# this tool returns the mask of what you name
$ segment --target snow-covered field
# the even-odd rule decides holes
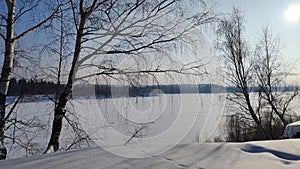
[[[143,158],[129,158],[116,155],[108,152],[101,148],[84,149],[65,152],[61,152],[33,157],[1,161],[0,166],[1,169],[50,169],[54,168],[63,169],[87,169],[122,169],[126,168],[131,169],[168,169],[183,168],[206,169],[293,169],[298,169],[300,165],[300,140],[278,140],[274,141],[251,142],[243,143],[207,143],[181,144],[166,152],[158,155],[151,154],[152,151],[155,152],[163,147],[162,145],[152,146],[131,145],[129,146],[115,146],[110,148],[115,150],[125,152],[128,154],[134,154],[142,156],[150,156]]]
[[[166,151],[174,146],[178,144],[187,144],[197,142],[203,142],[209,139],[213,139],[212,134],[218,130],[218,126],[224,112],[226,101],[224,95],[216,94],[175,94],[171,95],[164,94],[150,97],[123,97],[103,99],[91,99],[77,98],[70,103],[68,107],[71,112],[76,112],[79,119],[80,124],[84,129],[97,144],[101,146],[112,146],[123,145],[129,140],[128,145],[151,144],[169,144],[162,152]],[[20,120],[27,121],[34,118],[34,124],[38,124],[42,126],[37,128],[26,127],[26,133],[22,130],[13,130],[16,129],[12,127],[5,133],[11,137],[16,137],[16,144],[7,138],[6,143],[9,153],[9,159],[41,154],[44,150],[50,135],[51,124],[53,116],[53,102],[43,100],[39,101],[26,103],[21,103],[13,116]],[[72,144],[72,129],[64,127],[61,139],[62,143],[60,147],[64,148]],[[131,138],[134,133],[140,129],[142,128],[135,137]],[[18,125],[19,129],[24,129],[24,126]],[[63,124],[68,124],[65,120]]]

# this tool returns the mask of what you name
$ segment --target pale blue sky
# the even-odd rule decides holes
[[[274,34],[278,34],[282,41],[284,45],[284,49],[282,51],[285,60],[293,63],[297,62],[296,67],[298,74],[300,70],[300,18],[296,21],[291,22],[286,19],[285,14],[290,5],[295,4],[300,4],[300,0],[215,0],[218,4],[217,9],[222,12],[230,12],[233,6],[240,8],[244,12],[246,20],[245,26],[246,30],[246,36],[253,44],[257,38],[258,34],[261,30],[263,26],[268,25],[272,30]]]

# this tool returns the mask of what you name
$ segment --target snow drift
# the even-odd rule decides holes
[[[109,147],[115,151],[124,151],[130,154],[134,153],[137,155],[145,156],[145,154],[151,157],[147,158],[130,158],[118,156],[108,152],[101,148],[96,148],[70,151],[66,152],[61,152],[33,157],[1,161],[0,166],[1,169],[46,169],[50,168],[69,169],[83,168],[106,169],[121,169],[125,168],[136,169],[142,169],[180,168],[211,169],[238,169],[242,168],[251,169],[281,169],[285,168],[294,169],[298,169],[300,165],[300,140],[294,139],[289,140],[264,141],[258,142],[234,143],[213,143],[191,144],[184,144],[178,145],[172,149],[160,155],[151,155],[151,151],[155,152],[163,145],[151,146],[119,146]]]

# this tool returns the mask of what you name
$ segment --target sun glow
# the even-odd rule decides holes
[[[300,19],[300,4],[292,4],[294,5],[290,5],[286,11],[285,13],[285,17],[287,20],[293,22],[291,21],[296,21]]]

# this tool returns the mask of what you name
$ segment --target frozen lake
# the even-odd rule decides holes
[[[173,145],[186,143],[201,142],[208,140],[217,129],[219,123],[225,110],[225,103],[226,105],[225,95],[215,94],[163,94],[153,97],[137,97],[105,99],[98,100],[94,99],[86,100],[75,100],[73,103],[75,111],[80,112],[80,124],[84,126],[85,130],[95,141],[99,146],[106,147],[128,144],[138,144],[149,145],[154,144]]]
[[[79,118],[79,123],[95,142],[102,147],[107,147],[126,144],[131,145],[141,145],[160,144],[173,146],[177,144],[199,142],[203,142],[211,138],[212,134],[216,132],[220,121],[225,110],[226,100],[224,94],[161,94],[151,97],[126,97],[99,99],[79,99],[79,98],[72,100],[68,106],[71,113],[75,112],[75,116]],[[19,157],[23,154],[32,155],[44,150],[49,137],[53,115],[53,102],[44,99],[33,102],[21,103],[17,109],[18,114],[13,114],[24,121],[34,118],[36,123],[40,124],[43,128],[33,128],[34,132],[30,132],[27,136],[12,128],[6,133],[11,136],[17,135],[23,144],[27,142],[31,144],[27,150],[20,150],[20,145],[16,144],[11,145],[11,140],[7,140],[10,152],[10,157]],[[62,147],[66,146],[70,144],[72,129],[69,127],[64,127],[62,138]]]

